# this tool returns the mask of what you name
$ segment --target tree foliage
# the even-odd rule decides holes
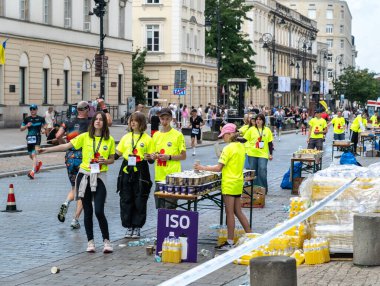
[[[217,16],[219,10],[221,30],[220,28],[221,40],[220,85],[226,85],[229,78],[247,78],[249,86],[261,87],[260,81],[256,76],[254,71],[255,65],[253,58],[255,53],[252,47],[252,42],[248,39],[248,35],[240,30],[244,21],[252,21],[245,15],[251,8],[244,4],[244,0],[206,0],[205,18],[211,21],[211,31],[206,33],[206,54],[211,57],[217,57],[217,48],[218,38],[217,27],[218,23]]]
[[[379,81],[375,80],[375,73],[368,72],[368,69],[355,69],[354,67],[346,68],[343,74],[339,76],[339,78],[334,81],[334,88],[338,95],[344,94],[345,98],[353,102],[355,101],[363,105],[369,100],[377,99],[379,97],[380,87]]]
[[[136,98],[135,99],[136,104],[145,104],[146,102],[147,87],[147,83],[149,80],[149,78],[145,76],[143,71],[144,69],[145,64],[145,60],[147,52],[145,48],[144,50],[137,49],[133,55],[132,56],[132,96]]]

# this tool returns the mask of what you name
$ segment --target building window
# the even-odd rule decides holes
[[[154,86],[148,86],[147,101],[148,106],[153,106],[153,102],[157,99],[158,99],[159,93],[159,86],[152,85]]]
[[[344,39],[341,39],[340,42],[340,48],[343,49],[344,49]]]
[[[68,104],[69,90],[69,70],[64,70],[64,104]]]
[[[118,74],[118,104],[122,104],[124,102],[122,102],[123,86],[123,74]]]
[[[43,104],[47,104],[48,102],[48,75],[49,69],[43,69]]]
[[[19,68],[20,84],[20,104],[25,104],[26,94],[26,67],[21,67]]]
[[[194,9],[194,0],[190,0],[190,9]]]
[[[314,9],[309,9],[308,12],[308,18],[312,19],[316,19],[316,10]]]
[[[342,10],[340,11],[341,19],[344,19],[344,10]]]
[[[20,4],[19,8],[20,14],[20,19],[28,21],[29,19],[29,0],[20,0]]]
[[[328,78],[333,78],[333,70],[332,69],[328,69],[327,74]]]
[[[159,25],[147,25],[147,51],[158,51],[160,50],[159,41]]]
[[[343,34],[344,32],[344,25],[340,25],[340,33]]]
[[[327,39],[326,42],[328,46],[328,48],[333,48],[333,39]]]
[[[5,16],[5,0],[0,0],[0,16]]]
[[[146,3],[149,4],[160,4],[160,0],[146,0]]]
[[[332,63],[333,55],[332,54],[328,54],[327,58],[327,62]]]
[[[326,12],[326,19],[333,19],[333,10],[331,9],[327,9]]]
[[[51,10],[52,6],[51,4],[51,0],[44,0],[43,7],[43,20],[44,24],[51,24]]]
[[[125,7],[120,7],[119,10],[119,38],[124,38],[125,36]]]
[[[326,33],[328,34],[332,34],[333,32],[333,24],[327,24],[326,27]]]
[[[64,27],[67,28],[71,28],[72,10],[72,0],[64,0]]]
[[[84,18],[83,16],[84,21],[83,26],[83,30],[89,32],[91,29],[91,19],[89,13],[91,10],[91,1],[89,0],[84,0],[84,8],[83,12]]]

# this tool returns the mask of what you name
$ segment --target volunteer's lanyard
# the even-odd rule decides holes
[[[101,155],[98,152],[100,148],[103,138],[104,137],[101,137],[98,144],[97,148],[95,150],[95,137],[93,140],[93,144],[94,158],[97,158]]]
[[[259,136],[259,141],[262,141],[262,138],[264,129],[263,127],[260,134],[259,128],[256,128],[258,132]]]
[[[143,134],[144,133],[141,133],[135,145],[134,142],[134,136],[133,132],[131,132],[132,142],[132,154],[135,149]]]

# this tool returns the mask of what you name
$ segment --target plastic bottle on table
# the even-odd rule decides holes
[[[169,239],[165,238],[162,245],[162,262],[167,262],[168,246],[168,240]]]

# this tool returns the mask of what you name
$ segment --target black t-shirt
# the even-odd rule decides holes
[[[197,116],[194,120],[193,117],[190,117],[190,122],[192,126],[192,128],[200,128],[200,124],[203,123],[203,119],[199,116]]]
[[[25,126],[30,122],[33,124],[28,128],[28,130],[27,135],[34,136],[40,136],[41,132],[42,126],[46,124],[45,120],[46,119],[42,117],[37,115],[36,117],[29,116],[25,118],[22,125]]]

